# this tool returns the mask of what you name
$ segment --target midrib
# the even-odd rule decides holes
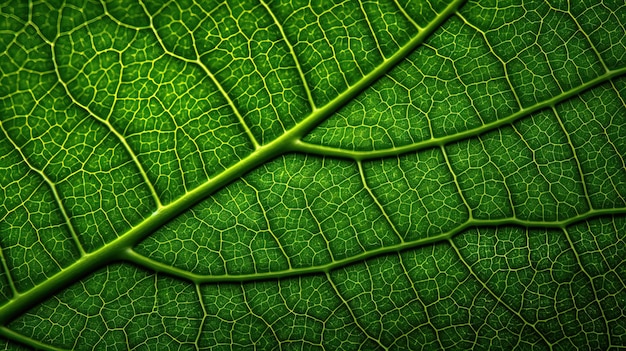
[[[454,0],[420,32],[402,47],[391,57],[385,59],[379,66],[326,105],[314,111],[299,123],[280,137],[269,143],[260,147],[239,162],[208,181],[169,204],[164,206],[130,230],[97,250],[87,254],[45,281],[25,292],[14,296],[0,308],[0,326],[6,325],[12,320],[64,288],[112,262],[121,259],[124,252],[167,223],[230,183],[238,179],[250,171],[278,156],[293,151],[295,143],[311,130],[379,79],[415,50],[427,38],[450,16],[454,13],[465,0]]]

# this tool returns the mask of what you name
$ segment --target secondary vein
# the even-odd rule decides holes
[[[544,101],[521,109],[507,117],[466,130],[462,132],[439,137],[435,137],[421,141],[396,147],[368,151],[352,150],[336,147],[332,147],[309,143],[298,140],[294,146],[294,151],[317,155],[321,155],[355,160],[360,161],[400,155],[433,147],[439,147],[457,141],[480,135],[503,126],[512,124],[516,121],[546,108],[551,108],[560,103],[602,84],[609,82],[618,77],[626,75],[626,67],[610,71],[587,82]]]

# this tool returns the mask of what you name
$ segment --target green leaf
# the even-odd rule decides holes
[[[0,348],[61,350],[192,349],[368,350],[443,349],[601,350],[626,348],[626,4],[616,0],[558,1],[554,0],[212,1],[4,1],[0,8]]]

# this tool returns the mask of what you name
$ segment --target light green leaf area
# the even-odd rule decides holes
[[[120,1],[14,1],[0,3],[0,348],[60,350],[323,350],[618,350],[626,347],[626,3],[616,0],[390,0]]]

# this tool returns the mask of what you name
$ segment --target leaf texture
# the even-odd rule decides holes
[[[509,349],[532,350],[614,350],[626,348],[626,4],[615,0],[441,0],[327,1],[275,0],[231,1],[56,0],[52,1],[4,1],[0,8],[0,348],[59,350],[192,350],[197,349],[358,350]]]

